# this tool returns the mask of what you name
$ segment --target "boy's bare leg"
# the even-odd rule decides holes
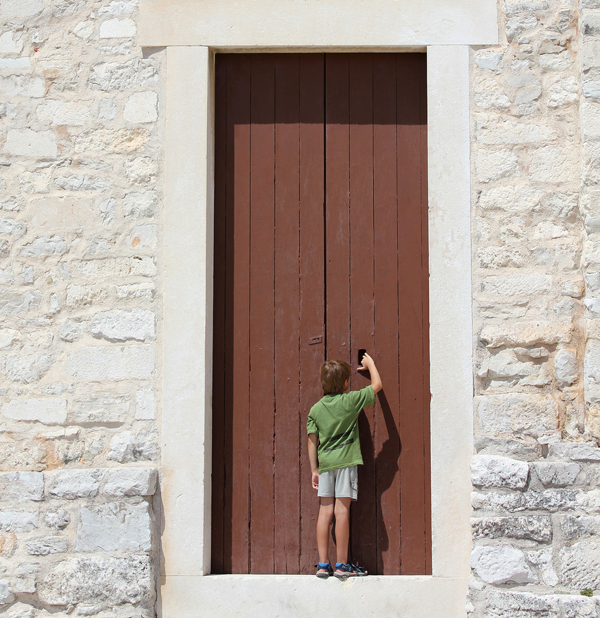
[[[320,500],[320,506],[317,524],[317,541],[319,557],[319,562],[324,563],[328,563],[329,530],[334,512],[334,498],[322,497]]]
[[[336,520],[335,528],[337,556],[337,563],[342,563],[346,564],[348,561],[348,553],[350,518],[350,511],[351,497],[344,498],[336,498],[334,511]]]

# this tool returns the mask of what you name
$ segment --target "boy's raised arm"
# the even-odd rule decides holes
[[[309,460],[311,468],[312,478],[312,485],[313,489],[318,489],[319,472],[318,467],[318,458],[317,453],[318,441],[318,437],[316,433],[309,433],[308,436],[308,450]]]
[[[357,368],[360,371],[368,370],[370,374],[371,380],[371,385],[375,394],[379,392],[382,388],[382,383],[381,378],[375,364],[374,360],[366,353],[365,353],[361,363],[361,366]]]

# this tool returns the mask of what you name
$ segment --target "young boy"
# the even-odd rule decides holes
[[[318,490],[320,505],[317,527],[317,541],[319,556],[316,576],[326,578],[332,574],[340,578],[368,574],[363,570],[348,562],[349,518],[351,500],[357,500],[357,465],[363,464],[359,441],[358,416],[365,406],[374,404],[376,393],[382,389],[382,383],[373,359],[366,353],[357,370],[370,372],[372,384],[360,390],[348,392],[351,369],[344,361],[327,361],[321,366],[320,377],[324,397],[311,408],[307,423],[309,457],[312,473],[312,487]],[[328,541],[329,529],[334,513],[336,519],[335,530],[337,557],[335,572],[328,561]]]

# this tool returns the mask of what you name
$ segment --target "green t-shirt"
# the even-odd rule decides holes
[[[370,385],[360,390],[341,394],[326,395],[310,409],[307,422],[307,434],[316,433],[319,439],[318,452],[319,472],[363,464],[359,440],[358,417],[363,407],[375,403],[375,395],[372,386]]]

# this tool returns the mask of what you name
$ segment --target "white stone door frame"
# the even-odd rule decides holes
[[[470,458],[473,452],[472,317],[470,218],[469,45],[497,43],[496,0],[455,0],[449,13],[447,0],[237,0],[141,0],[140,43],[146,47],[167,46],[167,63],[164,226],[163,232],[162,469],[163,528],[159,613],[166,618],[254,616],[303,616],[331,612],[389,616],[401,611],[404,618],[464,617],[470,554]],[[313,576],[257,575],[210,575],[212,336],[214,76],[214,51],[390,51],[427,49],[429,218],[431,414],[432,576],[371,576],[363,580],[325,584]],[[282,25],[281,6],[296,16]],[[313,27],[328,16],[326,30]],[[323,15],[324,5],[333,12]]]

